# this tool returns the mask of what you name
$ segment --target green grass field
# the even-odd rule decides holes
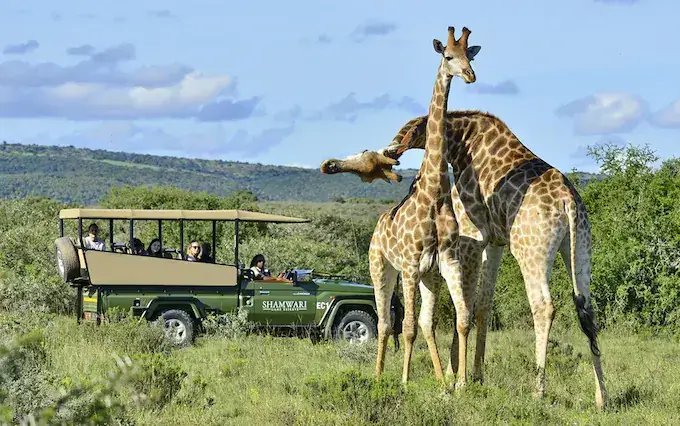
[[[378,424],[401,425],[477,424],[672,424],[680,423],[680,353],[677,341],[611,331],[602,331],[600,344],[609,399],[608,411],[601,413],[594,408],[594,380],[585,338],[580,333],[553,330],[547,366],[548,396],[541,401],[530,396],[535,384],[533,330],[490,332],[487,347],[484,385],[472,384],[466,390],[455,393],[444,393],[434,380],[428,350],[420,334],[414,352],[411,381],[405,389],[400,384],[403,351],[395,355],[391,339],[383,381],[374,381],[375,343],[357,347],[326,341],[314,346],[309,339],[263,335],[227,335],[218,328],[209,329],[210,334],[197,339],[194,346],[179,350],[154,350],[159,331],[146,325],[138,326],[122,323],[106,324],[98,328],[91,324],[76,325],[72,317],[58,317],[40,322],[17,317],[0,317],[0,329],[6,342],[19,335],[21,330],[42,330],[42,340],[23,352],[18,380],[33,380],[34,395],[24,395],[20,407],[43,406],[58,386],[71,387],[75,382],[105,380],[108,372],[116,370],[115,354],[130,357],[140,372],[120,385],[114,399],[123,403],[122,424],[226,425],[338,425]],[[443,364],[448,361],[449,334],[442,334],[438,339]],[[69,405],[74,411],[84,410],[93,403],[84,394]],[[147,395],[135,404],[133,395]]]

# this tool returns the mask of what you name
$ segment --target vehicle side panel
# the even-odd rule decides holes
[[[252,295],[252,306],[249,312],[249,320],[265,325],[305,325],[313,323],[316,307],[316,286],[313,282],[309,283],[299,283],[295,286],[291,283],[259,280],[255,280],[248,283],[244,291],[244,295]]]
[[[102,288],[102,309],[105,311],[113,306],[128,311],[135,305],[135,300],[139,299],[138,307],[144,308],[161,297],[163,301],[163,306],[175,304],[180,305],[186,303],[187,299],[196,299],[207,313],[213,312],[217,314],[230,313],[235,313],[238,306],[238,287],[234,286],[216,287],[178,287],[162,290],[156,287],[143,286],[125,287],[119,286],[107,287]]]
[[[89,274],[90,282],[94,285],[104,285],[108,286],[121,285],[129,286],[134,285],[191,286],[237,286],[237,278],[238,272],[236,266],[197,262],[192,262],[146,256],[124,254],[91,250],[85,250],[84,255]]]

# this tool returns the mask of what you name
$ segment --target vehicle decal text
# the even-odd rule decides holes
[[[262,309],[265,311],[299,311],[307,309],[307,301],[286,301],[270,300],[266,300],[262,302]]]

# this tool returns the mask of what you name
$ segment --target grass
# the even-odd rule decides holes
[[[255,424],[259,425],[388,424],[428,425],[433,424],[677,424],[680,419],[680,353],[675,342],[669,339],[639,336],[610,331],[601,333],[601,349],[610,405],[604,414],[594,409],[594,379],[584,338],[579,332],[553,331],[547,366],[548,394],[544,400],[535,400],[531,395],[535,381],[533,366],[533,333],[530,329],[489,333],[484,385],[472,384],[464,391],[451,394],[443,392],[433,379],[430,358],[422,337],[418,337],[412,364],[411,381],[405,389],[400,384],[403,352],[395,354],[390,343],[384,378],[378,382],[373,379],[375,343],[361,347],[329,342],[313,345],[309,339],[255,335],[230,338],[203,335],[191,347],[181,350],[155,349],[158,336],[151,327],[126,324],[107,324],[98,328],[91,324],[76,325],[72,318],[62,317],[18,327],[26,319],[0,318],[5,327],[0,329],[6,338],[34,329],[41,329],[44,337],[41,346],[45,354],[41,383],[50,383],[54,386],[103,379],[116,365],[112,354],[128,355],[139,368],[139,376],[122,385],[117,397],[125,406],[124,415],[131,424]],[[443,334],[437,337],[443,363],[447,363],[450,335]],[[147,399],[136,404],[130,401],[140,391]],[[38,385],[24,379],[22,383],[34,391]]]

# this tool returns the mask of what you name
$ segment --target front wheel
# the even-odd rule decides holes
[[[348,312],[343,315],[335,329],[334,338],[346,341],[352,344],[360,344],[377,337],[377,326],[375,321],[371,315],[364,311],[360,310],[354,310]]]
[[[164,329],[166,338],[174,346],[178,348],[186,347],[192,343],[194,334],[194,324],[193,320],[189,314],[182,310],[176,310],[174,309],[163,312],[161,319]]]

